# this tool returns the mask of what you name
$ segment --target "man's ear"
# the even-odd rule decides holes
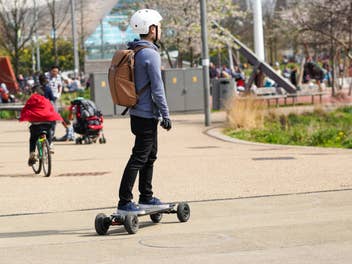
[[[156,26],[155,25],[151,25],[149,28],[149,34],[157,33],[156,32]]]

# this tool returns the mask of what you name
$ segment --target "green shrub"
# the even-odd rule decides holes
[[[14,119],[16,118],[15,113],[14,111],[5,110],[1,110],[0,113],[0,119]]]
[[[352,107],[344,107],[331,112],[325,112],[320,109],[315,110],[311,113],[296,114],[292,113],[287,115],[278,115],[272,112],[266,115],[264,122],[264,128],[262,129],[243,130],[239,129],[233,130],[230,129],[225,132],[230,136],[246,140],[253,141],[278,144],[301,145],[312,146],[331,147],[352,148]]]

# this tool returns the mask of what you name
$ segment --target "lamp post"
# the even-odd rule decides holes
[[[71,0],[71,14],[72,32],[73,43],[74,53],[74,77],[77,77],[79,74],[79,61],[78,52],[77,33],[76,25],[75,10],[75,0]]]
[[[42,71],[41,70],[40,55],[40,45],[38,35],[38,13],[37,0],[33,0],[34,7],[35,25],[35,39],[34,43],[36,48],[36,67],[38,72]]]
[[[206,0],[200,0],[201,21],[202,43],[202,58],[203,74],[204,96],[204,100],[205,122],[205,126],[209,126],[211,125],[210,114],[209,99],[210,95],[209,74],[209,56],[208,51],[207,30],[207,25],[206,20],[207,22],[206,4]]]
[[[263,28],[262,15],[262,4],[261,0],[253,0],[253,9],[254,29],[254,34],[255,52],[258,57],[261,61],[265,61],[264,46]]]

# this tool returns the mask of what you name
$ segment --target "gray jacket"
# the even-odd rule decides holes
[[[161,61],[157,46],[150,42],[145,40],[138,40],[128,44],[129,48],[133,49],[139,46],[148,46],[149,48],[142,49],[136,54],[135,59],[134,76],[135,74],[135,84],[137,92],[150,82],[150,88],[147,88],[140,96],[137,105],[130,109],[130,115],[146,118],[157,118],[161,117],[165,118],[169,118],[169,111],[166,99],[163,81],[161,75]]]

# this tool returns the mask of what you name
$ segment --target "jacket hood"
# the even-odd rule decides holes
[[[62,117],[56,112],[53,106],[48,99],[47,100],[44,96],[37,94],[33,94],[27,101],[21,112],[19,121],[40,122],[59,121],[63,121]]]
[[[129,49],[134,49],[138,46],[148,46],[150,48],[155,49],[153,50],[158,51],[158,47],[153,43],[145,40],[135,40],[131,42],[130,42],[127,44]]]

